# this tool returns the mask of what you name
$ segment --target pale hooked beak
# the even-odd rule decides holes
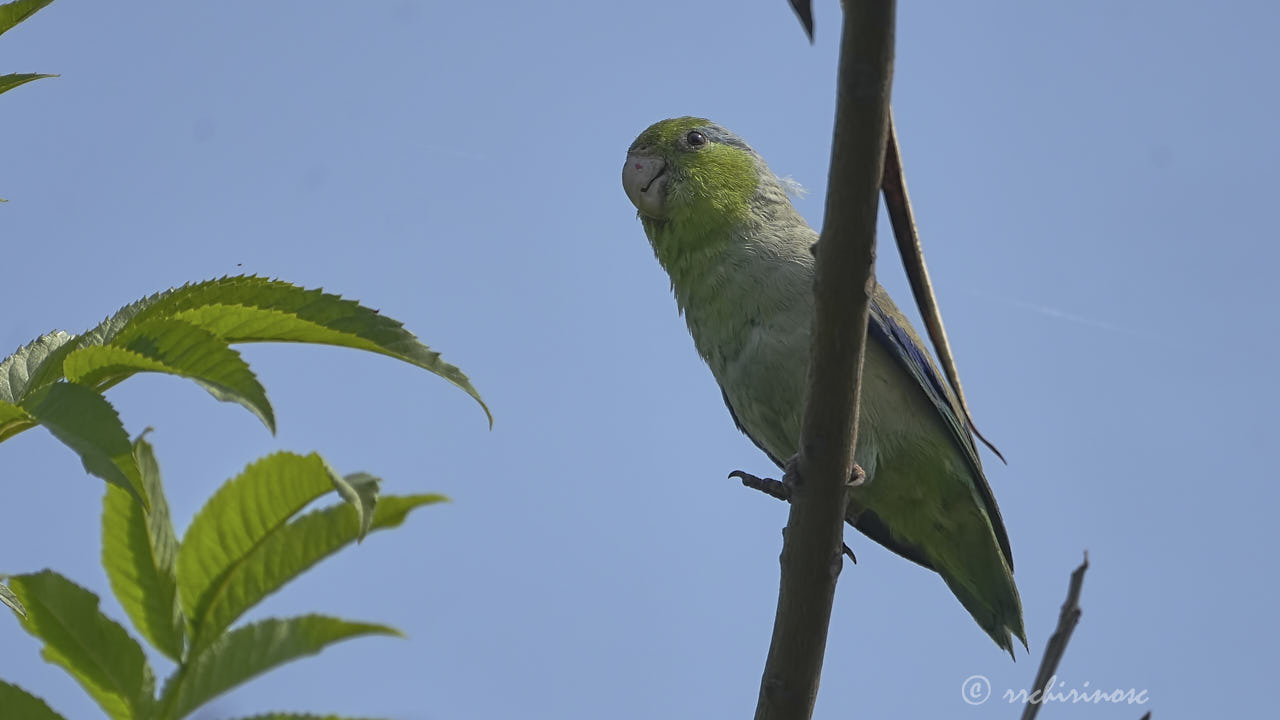
[[[663,218],[668,175],[665,161],[661,157],[645,153],[646,148],[638,148],[628,154],[622,173],[622,183],[628,197],[642,215],[655,219]]]

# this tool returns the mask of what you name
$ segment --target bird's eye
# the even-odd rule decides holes
[[[707,143],[706,137],[701,133],[697,131],[691,131],[686,136],[686,141],[690,147],[701,147]]]

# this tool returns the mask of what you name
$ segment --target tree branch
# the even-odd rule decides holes
[[[958,373],[934,295],[907,190],[899,146],[893,121],[890,116],[882,185],[886,208],[898,249],[918,307],[940,363],[969,425],[976,436],[1004,462],[1004,456],[976,427],[963,392]]]
[[[801,441],[782,552],[779,601],[755,717],[759,720],[806,720],[811,717],[817,693],[836,581],[841,567],[847,488],[853,472],[859,398],[870,298],[874,288],[874,238],[887,135],[893,52],[895,8],[894,0],[845,0],[838,78],[837,106],[825,217],[816,257],[815,308],[808,389]]]
[[[1038,698],[1039,702],[1029,700],[1022,713],[1021,720],[1033,720],[1042,706],[1044,697],[1060,663],[1071,635],[1082,614],[1079,602],[1084,575],[1088,567],[1087,552],[1082,563],[1071,575],[1067,597],[1061,609],[1057,627],[1048,642],[1029,698]]]

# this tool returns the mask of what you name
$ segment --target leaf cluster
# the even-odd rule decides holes
[[[53,0],[15,0],[0,6],[0,35],[9,30],[41,9],[50,4]],[[29,82],[42,78],[55,77],[55,75],[35,73],[11,73],[0,76],[0,94]]]
[[[186,285],[161,292],[126,306],[79,336],[57,331],[39,337],[0,362],[0,442],[33,427],[42,426],[79,455],[87,472],[123,489],[147,507],[151,504],[127,433],[116,411],[102,393],[138,372],[158,372],[192,379],[217,399],[243,405],[274,432],[275,415],[262,384],[232,344],[273,341],[337,345],[387,355],[435,373],[473,396],[493,422],[477,391],[458,368],[446,362],[394,319],[340,296],[256,276],[235,276]]]
[[[175,720],[186,717],[211,699],[283,663],[314,653],[342,640],[369,635],[400,635],[393,627],[314,614],[279,619],[271,618],[231,628],[244,613],[324,558],[375,531],[399,526],[414,509],[445,500],[433,494],[378,497],[379,479],[363,473],[339,475],[319,456],[279,452],[258,460],[223,485],[202,508],[179,541],[172,524],[152,446],[141,436],[130,448],[151,504],[149,513],[124,489],[108,484],[103,500],[102,529],[103,562],[112,590],[140,636],[177,665],[156,694],[157,680],[140,644],[120,625],[101,612],[97,595],[52,570],[9,576],[5,590],[14,599],[24,629],[43,642],[42,657],[66,670],[113,720]],[[28,720],[55,720],[62,717],[35,695],[0,680],[0,708]],[[335,490],[343,501],[303,513],[311,504]],[[257,718],[295,718],[314,717],[276,713]]]
[[[102,559],[112,590],[140,636],[177,666],[160,687],[140,643],[122,626],[101,612],[97,595],[52,570],[0,578],[0,603],[14,610],[25,630],[43,642],[42,657],[66,670],[113,720],[175,720],[186,717],[211,699],[283,663],[318,652],[335,642],[366,635],[400,635],[391,627],[315,614],[262,620],[232,628],[244,613],[319,561],[373,531],[399,526],[414,509],[445,499],[431,494],[379,497],[379,479],[365,473],[339,475],[317,454],[274,453],[253,463],[214,493],[179,541],[172,524],[154,452],[144,433],[132,442],[105,391],[138,372],[155,372],[189,378],[219,400],[241,404],[275,433],[275,415],[262,384],[232,344],[273,341],[338,345],[387,355],[435,373],[468,393],[491,415],[469,379],[390,317],[336,295],[254,276],[238,276],[185,285],[133,302],[78,336],[59,331],[43,335],[0,361],[0,442],[40,425],[78,454],[87,472],[107,481],[102,518]],[[56,720],[62,717],[41,699],[0,679],[0,716],[28,720]],[[17,0],[0,5],[0,35],[49,4],[53,0]],[[0,93],[51,75],[36,73],[0,74]],[[245,720],[342,720],[338,717],[275,712]],[[318,499],[332,491],[343,501],[303,513]]]
[[[79,336],[57,331],[36,339],[0,362],[0,441],[41,425],[79,455],[86,471],[107,481],[102,518],[102,560],[111,588],[140,636],[177,666],[157,691],[156,677],[137,639],[98,609],[98,596],[52,570],[10,576],[0,586],[0,602],[15,611],[25,630],[43,642],[42,657],[69,672],[113,720],[178,720],[228,690],[272,668],[352,637],[400,634],[388,626],[317,615],[267,619],[232,627],[247,611],[319,561],[373,531],[399,526],[414,509],[445,499],[433,493],[380,497],[379,479],[366,473],[338,474],[317,454],[274,453],[253,463],[214,493],[179,541],[172,524],[156,458],[144,433],[132,442],[104,391],[140,372],[158,372],[191,379],[218,399],[243,405],[274,432],[275,416],[262,385],[232,344],[275,341],[337,345],[388,355],[439,375],[468,393],[489,413],[467,377],[388,316],[336,295],[254,276],[238,276],[185,285],[134,301]],[[61,717],[40,698],[0,680],[2,717],[44,720]],[[342,501],[306,512],[312,503],[334,491]],[[256,720],[317,717],[277,713],[257,716]]]

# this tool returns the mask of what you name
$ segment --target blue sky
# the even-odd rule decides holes
[[[771,474],[770,462],[736,431],[688,336],[618,178],[626,146],[655,119],[697,113],[732,128],[812,192],[797,207],[819,226],[830,142],[838,5],[817,3],[818,43],[808,45],[784,0],[618,3],[232,2],[198,5],[60,0],[0,40],[0,69],[62,73],[0,97],[6,146],[0,173],[2,352],[55,327],[78,332],[134,298],[187,281],[247,271],[341,292],[396,317],[469,373],[497,416],[492,432],[467,396],[414,367],[348,350],[283,346],[245,347],[277,410],[275,438],[249,414],[177,379],[141,376],[109,392],[132,432],[149,425],[180,529],[221,481],[272,449],[320,450],[338,469],[382,475],[385,492],[444,492],[454,499],[333,559],[262,605],[254,617],[317,611],[398,625],[410,638],[355,640],[261,678],[209,706],[205,719],[279,708],[401,718],[743,717],[753,709],[776,602],[782,505],[724,478],[733,469]],[[1007,467],[987,455],[988,472],[1010,531],[1034,658],[1013,663],[984,636],[939,579],[848,531],[860,561],[840,578],[818,713],[822,717],[883,716],[1014,717],[998,694],[1028,686],[1081,551],[1091,553],[1081,621],[1059,674],[1069,688],[1145,688],[1148,706],[1048,707],[1043,717],[1230,717],[1256,707],[1273,674],[1276,621],[1274,435],[1280,424],[1272,203],[1280,154],[1274,76],[1280,11],[1273,3],[901,3],[894,102],[918,224],[977,423],[1010,459]],[[5,503],[0,530],[0,572],[54,568],[101,594],[106,611],[122,619],[98,563],[101,484],[43,430],[0,444]],[[0,676],[44,696],[69,719],[99,717],[96,707],[12,622],[0,622]],[[908,298],[892,245],[881,244],[881,280],[902,302]],[[980,673],[998,696],[977,709],[961,702],[961,683]]]

